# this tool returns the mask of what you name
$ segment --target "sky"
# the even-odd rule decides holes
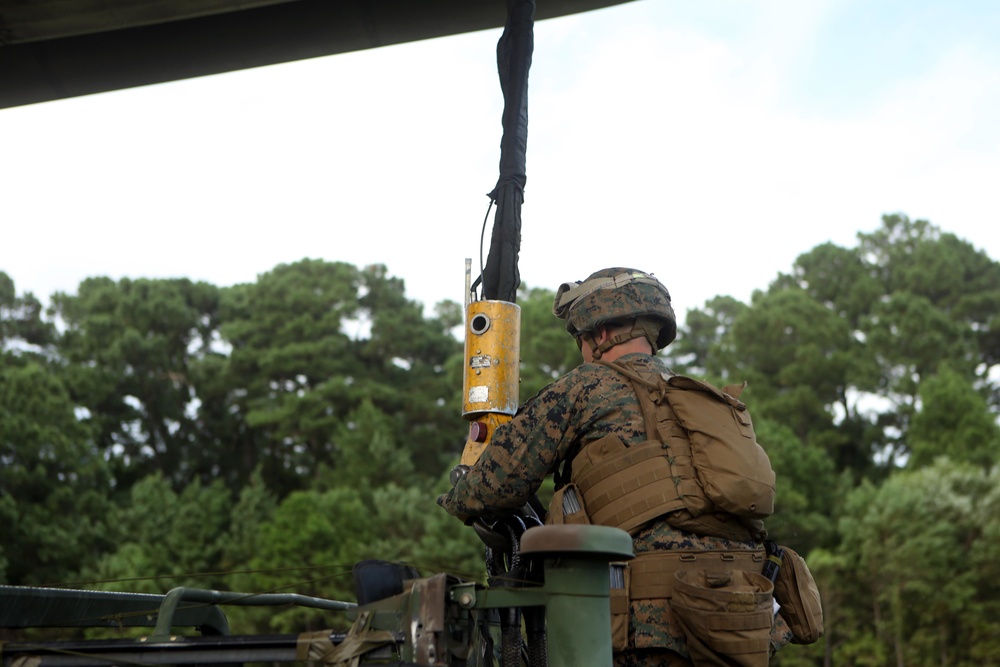
[[[621,6],[535,23],[535,51],[529,79],[527,173],[519,266],[523,285],[552,289],[607,266],[627,266],[652,272],[667,284],[679,314],[721,294],[748,302],[800,256],[825,241],[851,248],[889,212],[926,220],[1000,259],[1000,4],[990,1],[870,0],[638,0]],[[378,262],[405,282],[407,296],[429,307],[444,299],[464,300],[465,258],[472,258],[475,276],[488,251],[492,213],[480,249],[488,197],[497,179],[503,102],[494,60],[499,29],[0,111],[0,268],[14,280],[18,293],[31,292],[45,301],[55,291],[74,293],[85,277],[188,278],[224,286],[251,281],[278,265],[309,257],[363,266]]]

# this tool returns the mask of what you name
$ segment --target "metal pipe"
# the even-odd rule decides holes
[[[355,608],[357,604],[293,594],[253,594],[178,587],[171,590],[165,595],[160,605],[155,628],[148,640],[152,642],[169,640],[175,611],[181,601],[202,603],[213,605],[220,604],[242,606],[272,606],[291,605],[336,611],[345,611]]]

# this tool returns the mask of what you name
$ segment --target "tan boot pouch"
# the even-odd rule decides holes
[[[671,608],[686,637],[687,647],[694,665],[730,665],[742,667],[764,667],[768,665],[770,644],[769,637],[773,619],[773,585],[767,578],[752,572],[734,570],[726,573],[710,573],[703,571],[680,571],[675,574]]]

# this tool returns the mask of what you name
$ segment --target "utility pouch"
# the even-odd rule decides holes
[[[824,634],[823,615],[820,595],[813,577],[804,559],[794,551],[787,547],[783,547],[784,551],[781,565],[774,587],[774,595],[781,607],[781,614],[788,624],[794,636],[791,643],[802,644],[810,644],[815,642]]]
[[[692,662],[696,667],[721,665],[745,667],[764,667],[768,665],[770,649],[770,632],[773,620],[773,583],[758,573],[736,570],[713,572],[685,570],[675,573],[671,608],[684,634]]]
[[[610,603],[612,639],[612,650],[616,652],[628,649],[628,641],[630,606],[630,569],[628,563],[622,562],[615,562],[610,564]]]
[[[591,524],[584,505],[583,497],[574,483],[568,483],[554,493],[550,503],[545,523],[550,525],[567,524]]]

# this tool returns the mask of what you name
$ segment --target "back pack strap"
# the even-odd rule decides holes
[[[663,401],[662,390],[659,383],[642,375],[626,365],[616,362],[610,362],[595,358],[594,362],[609,367],[625,376],[631,380],[633,390],[640,404],[640,411],[643,415],[646,432],[646,440],[656,440],[665,441],[664,434],[660,434],[658,426],[656,404]],[[657,394],[655,400],[653,394]]]
[[[680,509],[696,510],[700,513],[709,509],[706,503],[699,500],[704,497],[692,459],[690,441],[677,422],[673,409],[666,400],[665,390],[658,374],[644,373],[622,363],[597,361],[629,378],[643,416],[647,441],[663,443],[660,453],[666,458],[675,487],[669,494],[672,501],[663,505],[662,514]],[[680,504],[672,502],[675,498],[684,499]]]
[[[757,573],[761,571],[766,555],[763,549],[746,550],[667,551],[640,553],[629,563],[630,585],[630,599],[672,598],[674,573],[686,570],[703,570],[709,573],[723,573],[727,571],[739,570]]]
[[[763,539],[766,535],[760,519],[773,513],[774,473],[765,452],[755,440],[749,414],[739,399],[704,382],[625,362],[594,360],[629,379],[642,417],[646,439],[640,444],[627,446],[613,433],[583,446],[560,476],[562,485],[568,472],[579,493],[591,523],[619,527],[635,535],[647,521],[663,516],[672,527],[694,533],[744,541]],[[740,384],[731,389],[739,394]]]

